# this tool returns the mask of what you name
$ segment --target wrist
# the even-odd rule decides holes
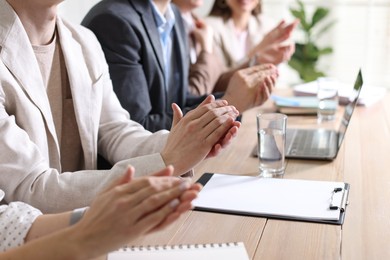
[[[90,216],[86,217],[81,217],[75,224],[68,227],[67,229],[68,233],[68,249],[76,254],[77,258],[70,258],[73,259],[89,259],[97,257],[103,255],[108,251],[106,247],[108,241],[104,241],[104,237],[99,235],[99,230],[100,226],[93,225],[92,221]],[[84,208],[80,208],[86,213],[88,207]],[[91,212],[92,216],[95,214],[92,210]]]
[[[177,172],[179,171],[179,170],[177,165],[172,158],[175,156],[173,156],[168,155],[171,153],[164,151],[163,150],[160,154],[164,163],[166,167],[170,165],[171,165],[175,168],[174,169],[173,175],[175,176],[179,176],[181,174]]]
[[[246,110],[242,96],[241,96],[237,93],[236,92],[238,91],[233,91],[230,89],[237,88],[237,86],[231,85],[229,84],[226,91],[224,95],[221,99],[223,99],[227,101],[229,105],[231,105],[235,107],[238,110],[239,114],[243,114],[241,113]]]

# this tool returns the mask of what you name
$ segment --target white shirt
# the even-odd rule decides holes
[[[191,13],[189,12],[182,14],[182,16],[183,20],[187,35],[188,35],[189,43],[190,58],[191,64],[195,64],[197,60],[197,48],[196,44],[197,44],[196,40],[191,37],[191,32],[196,28],[195,21]]]
[[[8,205],[0,205],[0,252],[8,250],[14,247],[18,247],[24,244],[24,240],[32,224],[38,216],[42,215],[41,211],[30,206],[22,202],[13,202]],[[0,189],[0,202],[3,200],[5,193]]]

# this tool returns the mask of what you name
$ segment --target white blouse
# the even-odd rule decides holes
[[[205,18],[206,23],[212,27],[214,32],[214,50],[221,58],[227,67],[235,67],[245,61],[247,52],[261,41],[267,33],[273,29],[277,24],[273,18],[261,14],[259,17],[251,16],[248,22],[248,27],[246,32],[238,37],[237,36],[234,24],[232,19],[225,20],[221,17],[210,16]]]
[[[5,251],[18,246],[22,245],[27,234],[32,224],[38,216],[42,215],[41,211],[25,203],[21,202],[13,202],[8,205],[0,205],[0,252]],[[0,189],[0,202],[3,200],[5,193]]]

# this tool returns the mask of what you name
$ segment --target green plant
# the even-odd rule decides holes
[[[331,54],[334,50],[330,47],[326,47],[320,48],[317,44],[320,37],[334,25],[335,21],[329,22],[322,26],[323,21],[328,15],[330,11],[328,8],[321,7],[317,7],[311,17],[308,17],[303,1],[297,0],[298,5],[297,9],[289,8],[292,15],[300,20],[299,28],[302,30],[304,37],[304,42],[297,42],[295,46],[296,48],[295,52],[289,62],[289,65],[298,72],[301,79],[306,82],[315,80],[319,77],[325,76],[325,73],[317,69],[317,64],[321,56]]]

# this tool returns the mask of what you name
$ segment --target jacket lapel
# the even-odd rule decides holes
[[[189,60],[188,41],[188,37],[185,30],[183,23],[182,23],[180,14],[178,9],[174,9],[176,20],[175,24],[173,28],[173,39],[177,44],[178,50],[171,50],[176,52],[176,59],[178,63],[177,69],[180,70],[179,73],[181,81],[179,85],[179,89],[181,90],[183,99],[182,101],[185,105],[186,93],[188,89],[187,86],[187,77],[189,69],[188,67],[190,62]]]
[[[159,68],[160,68],[163,74],[165,71],[164,61],[162,49],[160,41],[159,33],[156,26],[152,9],[150,5],[149,1],[141,0],[133,0],[128,2],[133,5],[135,10],[137,11],[141,18],[142,24],[147,35],[152,45],[155,54],[157,58]]]
[[[40,109],[48,128],[58,148],[58,144],[56,136],[55,128],[51,112],[50,105],[39,67],[29,39],[20,20],[15,13],[10,5],[3,0],[0,3],[0,17],[5,20],[10,21],[0,25],[0,38],[3,42],[0,42],[1,49],[0,58],[5,65],[19,83],[30,100]]]
[[[93,153],[97,153],[97,149],[94,142],[88,142],[93,135],[97,135],[98,125],[93,123],[92,117],[93,111],[93,105],[91,102],[91,98],[93,89],[92,87],[94,83],[89,71],[83,58],[85,56],[79,43],[73,39],[72,34],[60,18],[57,18],[57,28],[65,63],[69,81],[75,114],[81,141],[84,152]],[[92,167],[95,162],[84,161],[87,167]],[[91,156],[85,156],[85,158],[91,158]]]

